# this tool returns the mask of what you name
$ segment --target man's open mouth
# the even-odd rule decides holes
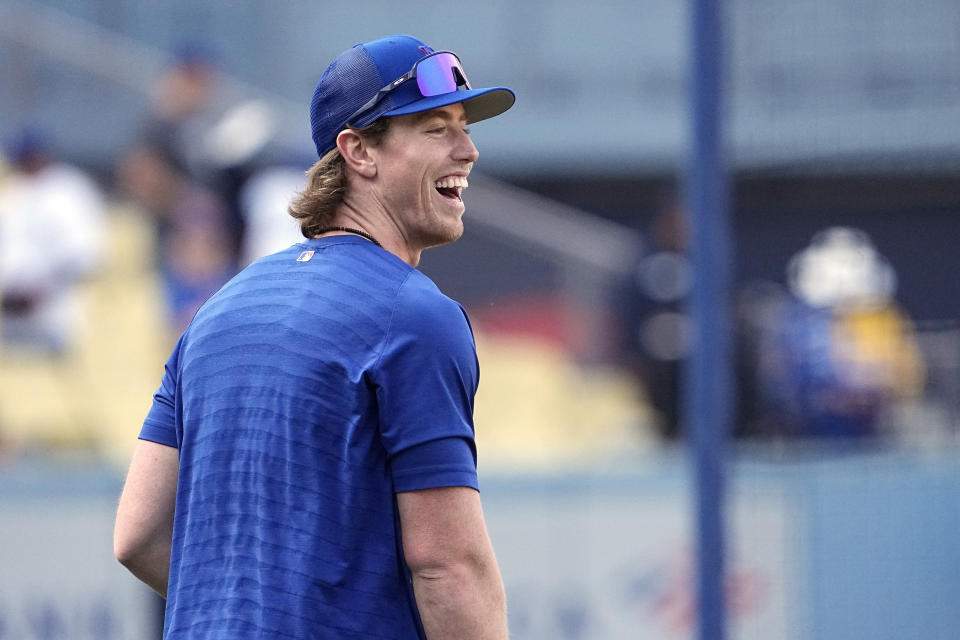
[[[462,190],[468,187],[467,179],[464,177],[447,177],[435,182],[435,189],[444,197],[460,201]]]

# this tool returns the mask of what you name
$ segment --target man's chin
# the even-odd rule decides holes
[[[440,246],[454,242],[460,238],[464,232],[464,226],[461,214],[454,219],[450,219],[444,220],[444,224],[438,225],[431,229],[425,231],[423,238],[424,241],[423,246],[426,248]]]

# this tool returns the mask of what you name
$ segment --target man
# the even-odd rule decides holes
[[[477,489],[472,407],[478,372],[472,333],[463,310],[416,269],[422,249],[456,240],[463,231],[461,192],[478,154],[465,125],[500,114],[514,104],[513,92],[505,88],[471,89],[457,57],[408,36],[392,36],[354,47],[338,56],[321,77],[311,102],[311,128],[320,160],[309,172],[307,188],[290,207],[308,240],[248,266],[202,307],[177,344],[141,433],[118,510],[114,548],[119,560],[167,599],[164,638],[358,638],[501,639],[507,636],[503,586],[483,520]]]

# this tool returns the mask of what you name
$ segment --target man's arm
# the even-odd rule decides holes
[[[397,497],[401,523],[404,555],[412,574],[415,597],[428,640],[506,640],[508,636],[504,588],[485,524],[478,492],[468,487],[449,487],[398,493]]]
[[[179,461],[177,449],[148,441],[138,440],[119,505],[114,532],[114,551],[116,558],[138,578],[166,598]]]

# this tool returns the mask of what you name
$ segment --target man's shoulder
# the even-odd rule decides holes
[[[414,268],[405,278],[398,291],[398,303],[413,308],[420,308],[424,310],[434,310],[438,312],[463,314],[463,310],[460,304],[442,292],[436,284],[427,276]]]
[[[426,275],[414,270],[405,280],[397,294],[393,321],[395,332],[408,333],[429,339],[433,343],[440,343],[450,340],[458,342],[465,340],[472,344],[472,331],[465,311],[459,303],[446,295]]]

